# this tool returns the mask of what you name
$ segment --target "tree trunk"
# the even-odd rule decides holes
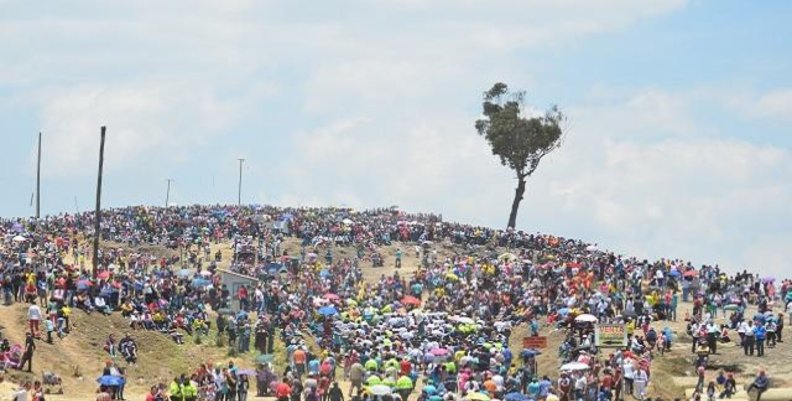
[[[525,192],[526,186],[526,181],[525,177],[518,177],[518,185],[515,191],[515,196],[512,205],[507,228],[515,228],[516,224],[517,214],[519,206]]]

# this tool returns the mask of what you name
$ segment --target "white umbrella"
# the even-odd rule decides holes
[[[472,318],[466,317],[458,317],[456,318],[452,319],[458,323],[463,324],[474,324],[475,322]]]
[[[341,221],[346,225],[353,225],[354,223],[354,221],[350,219],[347,218]]]
[[[589,314],[583,314],[576,317],[575,320],[577,322],[594,323],[598,322],[598,320],[596,316]]]
[[[12,240],[15,242],[24,242],[28,240],[24,237],[20,235],[16,235]]]
[[[374,385],[369,388],[369,391],[374,395],[387,395],[392,393],[392,389],[389,386],[385,385]]]
[[[571,362],[561,366],[560,370],[563,371],[582,371],[587,370],[590,368],[587,364],[579,362]]]

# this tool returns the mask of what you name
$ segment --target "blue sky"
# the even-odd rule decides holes
[[[410,210],[441,212],[447,219],[503,227],[515,185],[508,170],[498,165],[472,127],[480,108],[480,93],[497,80],[527,90],[529,105],[539,110],[556,103],[571,117],[565,146],[545,160],[530,184],[519,218],[520,228],[586,239],[622,253],[647,257],[680,257],[698,263],[717,263],[732,271],[746,267],[778,273],[789,268],[786,251],[792,241],[792,137],[788,128],[792,120],[792,27],[792,3],[786,1],[620,0],[368,0],[317,2],[299,1],[138,1],[134,2],[66,1],[48,4],[0,0],[0,137],[4,152],[0,162],[0,216],[28,216],[35,177],[35,133],[44,131],[42,209],[46,213],[91,209],[100,124],[108,125],[104,203],[109,206],[164,203],[166,177],[174,178],[173,203],[236,202],[237,158],[245,156],[243,201],[284,205],[345,205],[360,208],[396,204]]]

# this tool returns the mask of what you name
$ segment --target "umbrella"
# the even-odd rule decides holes
[[[274,355],[272,354],[262,354],[256,357],[256,362],[264,364],[272,362],[274,359]]]
[[[583,314],[576,317],[575,320],[577,322],[594,323],[598,322],[598,320],[596,316],[589,314]]]
[[[683,276],[686,277],[695,277],[697,276],[697,272],[696,271],[691,269],[684,272]]]
[[[336,294],[330,293],[326,293],[325,295],[324,293],[324,298],[330,301],[336,301],[340,299],[340,297]]]
[[[446,274],[445,278],[451,281],[455,281],[459,280],[459,278],[456,274],[452,273],[447,273],[449,274]]]
[[[739,309],[739,305],[735,304],[730,304],[725,306],[724,305],[723,309],[728,311],[732,311],[737,310]]]
[[[422,304],[421,300],[413,296],[404,296],[406,297],[402,298],[401,303],[407,305],[411,305],[418,306]]]
[[[474,324],[475,322],[472,318],[466,317],[458,317],[454,319],[457,323],[464,324]]]
[[[318,308],[318,313],[324,316],[327,316],[334,315],[338,314],[338,311],[334,306],[330,305],[331,306],[326,306],[319,309]]]
[[[518,392],[514,392],[507,394],[504,398],[505,401],[527,401],[531,398],[527,396]]]
[[[84,279],[77,281],[77,289],[80,290],[84,290],[92,286],[92,284],[89,280],[85,279]]]
[[[520,354],[523,357],[528,357],[528,358],[536,356],[541,354],[541,351],[540,351],[536,349],[530,348],[522,351]]]
[[[354,223],[355,222],[348,218],[345,219],[341,221],[346,225],[353,225]]]
[[[107,386],[122,386],[125,382],[124,378],[120,376],[105,375],[98,378],[97,381],[100,385]]]
[[[508,253],[504,253],[498,256],[498,260],[501,261],[513,261],[518,259],[518,258],[515,254],[507,252]]]
[[[762,277],[762,282],[765,283],[772,283],[776,281],[777,280],[773,277],[764,277],[763,279]]]
[[[189,276],[191,272],[189,269],[182,269],[178,271],[177,274],[180,277],[185,278]]]
[[[487,395],[483,393],[479,392],[472,392],[468,394],[465,398],[472,401],[490,401],[490,397]]]
[[[432,355],[437,356],[444,356],[448,354],[448,350],[444,348],[436,348],[431,351],[431,353]]]
[[[192,286],[195,288],[208,286],[210,282],[209,281],[204,279],[197,278],[192,281]]]
[[[202,271],[201,273],[200,271],[200,275],[207,277],[212,275],[212,273],[208,271]]]
[[[558,310],[558,314],[566,316],[565,315],[569,314],[570,310],[569,308],[562,308]]]
[[[28,240],[24,237],[20,235],[14,236],[12,240],[15,242],[24,242]]]
[[[571,362],[561,366],[560,370],[563,371],[580,371],[587,370],[589,369],[589,365],[579,362]]]
[[[255,370],[251,369],[246,369],[237,371],[237,376],[245,375],[250,376],[254,376],[257,374]]]
[[[102,271],[97,274],[97,278],[104,280],[108,279],[110,275],[110,272],[105,270],[106,271]]]
[[[377,396],[387,395],[392,393],[392,389],[389,386],[380,384],[379,385],[375,385],[371,386],[368,388],[369,392],[373,395],[379,395]]]

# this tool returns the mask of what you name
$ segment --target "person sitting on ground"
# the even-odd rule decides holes
[[[184,343],[182,334],[178,332],[175,325],[171,325],[167,330],[167,334],[171,337],[171,339],[179,345],[183,345]]]
[[[115,358],[116,356],[116,341],[113,334],[110,334],[107,339],[104,346],[104,350],[112,357]]]
[[[126,334],[119,343],[119,347],[120,351],[126,362],[130,364],[135,365],[137,361],[137,346],[134,340],[130,336],[129,334]]]
[[[110,307],[106,304],[104,297],[98,296],[94,298],[94,306],[96,310],[105,315],[110,315],[112,311]]]

